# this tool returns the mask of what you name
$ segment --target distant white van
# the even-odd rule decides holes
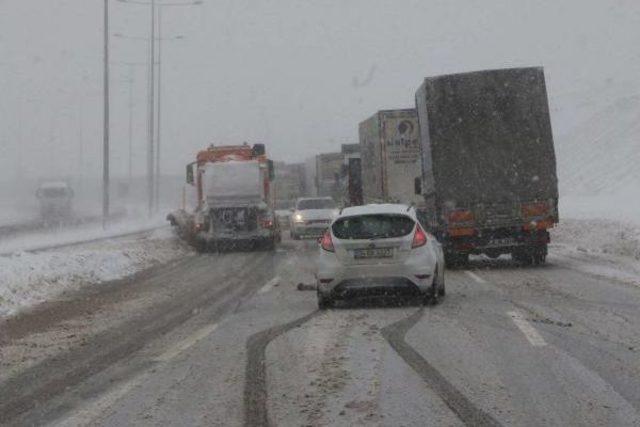
[[[40,210],[43,220],[48,221],[57,221],[69,218],[72,212],[72,203],[74,192],[66,182],[60,181],[55,182],[45,182],[40,185],[36,192],[36,196],[40,202]]]

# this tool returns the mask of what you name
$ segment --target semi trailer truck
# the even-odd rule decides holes
[[[443,244],[448,264],[464,264],[470,254],[486,254],[491,258],[510,253],[515,260],[528,264],[545,262],[550,235],[548,230],[558,222],[558,189],[554,145],[543,69],[535,67],[482,71],[425,78],[415,97],[420,130],[422,177],[416,181],[415,190],[424,197],[424,221]]]

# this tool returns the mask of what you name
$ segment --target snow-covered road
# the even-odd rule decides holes
[[[0,323],[0,424],[105,425],[638,425],[640,418],[640,284],[637,280],[638,262],[626,241],[638,241],[633,226],[618,224],[600,242],[592,243],[591,222],[568,221],[554,232],[555,243],[546,266],[522,268],[506,257],[495,260],[475,258],[466,270],[450,270],[447,274],[447,296],[439,306],[423,308],[408,301],[353,301],[327,312],[316,312],[315,293],[296,290],[298,283],[312,283],[315,242],[286,240],[276,252],[193,255],[160,264],[131,280],[84,287],[62,299]],[[146,240],[169,243],[169,235]]]

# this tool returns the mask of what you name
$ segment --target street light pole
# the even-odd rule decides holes
[[[109,180],[110,176],[109,171],[109,156],[110,152],[109,145],[109,60],[109,0],[104,0],[104,48],[103,93],[103,172],[103,228],[106,228],[109,214]]]
[[[128,64],[128,106],[129,110],[128,131],[128,182],[130,189],[132,185],[132,165],[133,125],[133,96],[134,74],[134,64]]]
[[[153,214],[154,208],[158,210],[159,192],[160,156],[161,108],[159,104],[157,108],[157,118],[158,124],[157,135],[158,143],[157,152],[154,144],[155,140],[154,136],[156,115],[155,94],[155,39],[156,4],[158,7],[158,21],[160,21],[160,11],[163,6],[182,6],[199,5],[203,4],[203,0],[192,0],[184,2],[162,2],[156,3],[157,0],[137,1],[139,0],[119,0],[120,2],[133,4],[150,5],[151,13],[151,34],[149,40],[150,49],[149,56],[149,91],[148,150],[147,166],[148,174],[148,204],[149,216]],[[159,65],[158,76],[158,104],[161,97],[160,67]],[[159,48],[158,55],[161,56],[161,41],[159,41]]]
[[[162,85],[161,73],[162,69],[161,59],[162,55],[162,7],[158,7],[158,74],[157,81],[158,79],[157,112],[157,134],[155,168],[155,174],[156,178],[155,187],[155,211],[159,212],[160,180],[160,161],[161,139],[161,133],[162,129],[161,124],[161,107]]]
[[[150,38],[149,73],[150,77],[149,82],[149,118],[148,141],[148,160],[147,158],[148,180],[147,186],[148,194],[148,213],[150,217],[153,213],[154,201],[154,133],[155,127],[154,123],[155,109],[154,95],[155,85],[154,69],[155,67],[155,7],[156,5],[155,0],[151,0],[150,15],[151,19],[150,24],[151,33]]]

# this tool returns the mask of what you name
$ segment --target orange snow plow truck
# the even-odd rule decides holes
[[[178,230],[179,234],[201,252],[210,251],[237,250],[258,248],[272,250],[280,239],[280,233],[273,209],[270,194],[270,185],[274,175],[273,162],[267,158],[264,144],[255,144],[251,146],[246,143],[242,145],[224,146],[210,146],[197,154],[196,161],[187,165],[186,176],[186,183],[195,186],[197,200],[195,208],[190,212],[185,208],[171,213],[166,217]]]

